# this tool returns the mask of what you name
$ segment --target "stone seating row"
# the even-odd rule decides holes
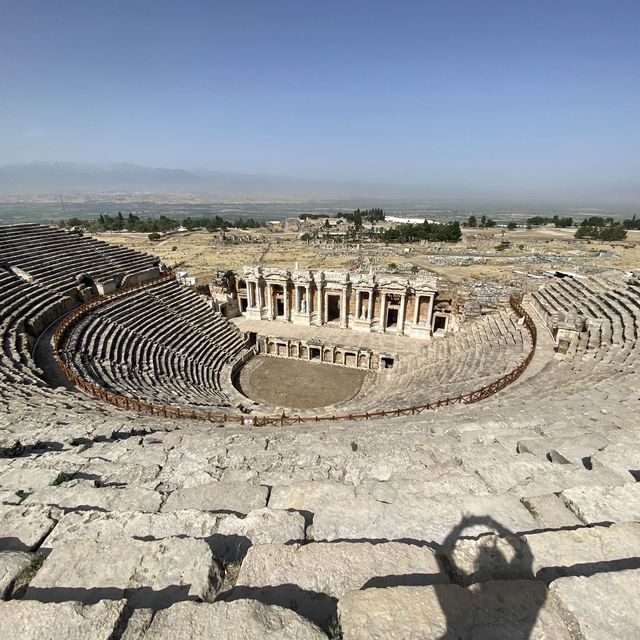
[[[323,409],[323,413],[355,413],[372,412],[421,405],[441,399],[463,395],[493,382],[519,365],[526,357],[530,349],[531,341],[527,330],[515,322],[516,316],[509,310],[503,310],[497,313],[485,315],[475,321],[466,323],[458,332],[433,340],[416,355],[405,355],[391,371],[380,371],[376,383],[349,401]]]
[[[12,226],[0,226],[0,264],[16,267],[28,274],[36,281],[55,291],[64,292],[77,286],[79,276],[87,275],[96,280],[140,272],[155,268],[159,263],[158,259],[136,251],[115,246],[87,237],[42,225],[16,225]]]
[[[583,585],[581,596],[593,604],[607,585],[617,599],[626,587],[635,598],[638,578],[625,579],[639,551],[640,492],[629,471],[637,466],[630,445],[616,445],[616,430],[598,432],[551,439],[530,428],[495,429],[499,439],[467,440],[459,422],[440,414],[354,426],[332,425],[293,429],[178,431],[66,449],[23,460],[17,457],[0,468],[2,552],[22,553],[23,564],[42,553],[45,560],[22,594],[12,598],[4,620],[16,625],[17,610],[52,602],[66,607],[71,600],[96,607],[95,594],[101,593],[101,607],[126,600],[130,610],[152,609],[145,621],[146,633],[155,634],[161,624],[172,624],[173,635],[187,628],[199,638],[198,608],[243,602],[273,608],[281,618],[291,611],[326,632],[338,624],[346,637],[359,638],[367,626],[354,626],[367,602],[377,638],[381,610],[396,630],[405,623],[427,637],[437,637],[453,624],[451,614],[432,590],[445,584],[470,616],[476,606],[473,596],[482,584],[511,616],[523,606],[505,599],[509,590],[530,601],[535,591],[544,631],[561,638],[567,629],[555,606],[572,607],[583,626],[592,621],[565,592],[574,580],[607,580],[603,586]],[[433,597],[428,624],[418,619],[410,598],[419,598],[421,608]],[[179,603],[188,599],[192,619],[172,618]],[[496,619],[492,637],[514,633],[514,627]],[[31,493],[18,504],[9,495],[18,486]],[[465,538],[455,537],[452,546],[446,546],[448,535],[465,525]],[[402,602],[402,620],[395,615],[390,603]],[[63,468],[72,478],[52,486]],[[509,531],[494,533],[494,522]],[[629,617],[620,612],[616,625]],[[170,586],[186,584],[182,592]]]
[[[65,343],[65,356],[80,376],[121,395],[157,403],[197,407],[216,406],[229,406],[220,377],[223,366],[239,353],[244,345],[240,333],[218,314],[214,313],[200,297],[173,280],[137,292],[96,309],[73,328]]]

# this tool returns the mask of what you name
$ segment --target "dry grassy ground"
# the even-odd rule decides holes
[[[297,262],[300,267],[331,269],[346,269],[356,260],[366,264],[370,260],[379,266],[414,264],[455,281],[471,278],[508,279],[513,277],[513,269],[535,272],[553,268],[569,270],[574,266],[583,265],[627,270],[640,267],[640,231],[632,231],[625,242],[607,243],[576,241],[573,236],[576,230],[548,228],[507,230],[495,228],[491,229],[464,229],[462,242],[455,245],[400,245],[364,244],[357,246],[337,245],[333,248],[328,244],[310,245],[297,239],[296,234],[261,231],[233,231],[237,235],[247,236],[252,242],[221,242],[217,233],[198,231],[173,234],[158,242],[149,241],[146,233],[111,233],[97,234],[96,238],[158,255],[169,267],[176,267],[207,282],[217,269],[239,269],[248,264],[260,264],[273,267],[294,268]],[[486,264],[438,264],[433,261],[451,262],[448,258],[470,256],[485,257]],[[496,252],[495,248],[503,238],[511,243],[505,251]],[[613,252],[614,257],[599,257],[600,251]],[[544,262],[537,261],[534,256],[546,257]]]

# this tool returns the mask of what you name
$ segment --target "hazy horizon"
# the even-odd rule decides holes
[[[416,186],[508,197],[595,198],[637,200],[640,189],[640,129],[636,120],[640,109],[640,44],[637,38],[640,5],[636,2],[464,2],[444,4],[420,1],[301,4],[293,1],[218,3],[141,2],[103,5],[76,1],[14,3],[0,0],[3,18],[0,22],[0,166],[35,162],[122,163],[175,170],[223,172],[309,181]]]

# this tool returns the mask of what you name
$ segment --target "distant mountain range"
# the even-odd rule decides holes
[[[400,198],[430,198],[478,196],[490,197],[495,194],[462,188],[437,188],[420,185],[402,185],[387,183],[373,183],[350,181],[308,180],[284,176],[256,175],[205,170],[193,170],[153,168],[126,163],[110,164],[46,163],[32,163],[0,166],[0,193],[29,194],[48,192],[90,193],[95,192],[204,193],[220,198],[249,197],[319,199],[332,199],[365,197],[371,199]]]
[[[583,191],[563,194],[555,192],[516,194],[506,188],[500,192],[467,187],[399,184],[349,181],[299,179],[285,176],[255,175],[215,171],[154,168],[125,163],[109,164],[61,163],[19,164],[0,166],[0,194],[44,194],[120,193],[205,194],[217,199],[238,198],[265,199],[334,200],[350,198],[362,198],[370,201],[378,199],[485,201],[507,199],[511,200],[570,201],[584,203],[640,204],[640,184],[591,186]]]

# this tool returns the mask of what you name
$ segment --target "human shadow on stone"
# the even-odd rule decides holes
[[[489,516],[465,516],[448,535],[443,544],[438,558],[443,572],[447,572],[455,584],[442,584],[433,586],[447,626],[441,640],[484,639],[525,640],[529,638],[548,595],[545,584],[532,576],[533,555],[526,541],[517,538],[514,533]],[[477,543],[478,551],[473,563],[473,572],[469,574],[456,565],[454,550],[464,531],[478,526],[493,529],[499,538],[487,538],[492,544]],[[504,551],[508,545],[512,548],[511,559]]]

